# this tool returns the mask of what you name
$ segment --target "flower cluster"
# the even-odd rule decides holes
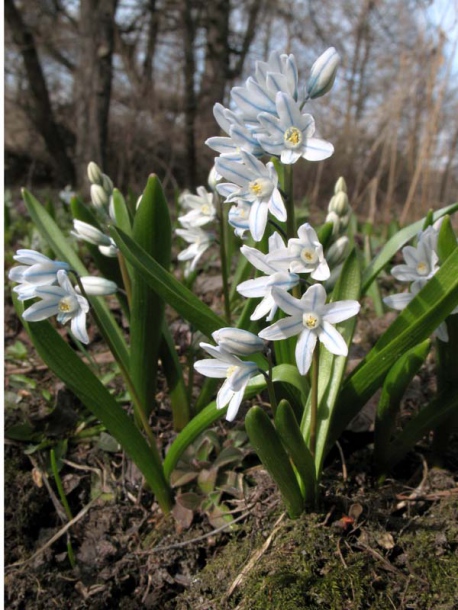
[[[390,307],[397,310],[403,310],[435,274],[439,268],[439,257],[437,253],[437,247],[438,235],[442,219],[418,233],[416,246],[406,246],[402,249],[402,253],[405,263],[395,266],[391,269],[391,273],[398,281],[411,283],[407,292],[388,296],[383,299],[385,304]],[[447,325],[443,321],[435,331],[436,336],[443,342],[448,342],[448,336]],[[451,314],[458,314],[458,307],[451,312]]]
[[[185,276],[194,271],[203,253],[207,250],[214,240],[213,235],[202,228],[204,226],[212,222],[216,218],[215,197],[214,193],[209,193],[203,186],[197,187],[197,195],[186,192],[181,195],[179,200],[180,206],[188,210],[184,215],[177,217],[183,228],[176,229],[176,233],[185,241],[190,245],[178,254],[178,260],[182,261],[186,261]]]
[[[264,234],[269,212],[280,222],[286,221],[286,211],[278,186],[278,175],[272,162],[265,164],[259,159],[265,155],[273,155],[279,158],[283,164],[294,164],[302,157],[310,161],[321,161],[331,156],[334,150],[332,144],[315,136],[315,121],[311,115],[301,110],[307,101],[324,95],[332,86],[340,59],[334,48],[330,48],[313,64],[304,95],[300,93],[299,78],[295,57],[274,51],[267,62],[256,62],[254,76],[249,77],[243,86],[235,87],[230,91],[235,110],[228,109],[219,104],[214,107],[215,119],[227,136],[209,138],[205,143],[220,155],[214,163],[218,174],[228,181],[217,185],[217,191],[227,202],[235,204],[229,215],[229,221],[240,235],[248,228],[255,241],[260,241]]]

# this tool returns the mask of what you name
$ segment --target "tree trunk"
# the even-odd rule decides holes
[[[55,120],[47,85],[37,51],[34,38],[24,21],[21,14],[15,5],[13,0],[5,0],[5,17],[12,34],[14,42],[19,49],[23,60],[33,102],[30,115],[37,130],[44,139],[46,146],[55,167],[57,182],[63,185],[68,184],[75,185],[75,169],[66,149],[65,143],[58,125]]]
[[[76,158],[77,182],[79,186],[85,184],[87,163],[94,161],[106,172],[108,132],[108,125],[112,80],[112,61],[114,45],[114,20],[118,0],[81,0],[79,29],[80,51],[75,79],[75,114],[77,135]]]

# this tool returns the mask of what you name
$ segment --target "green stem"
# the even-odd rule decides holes
[[[311,402],[310,425],[310,453],[315,459],[316,449],[317,427],[318,394],[319,359],[319,345],[318,341],[313,354],[311,382]]]
[[[227,263],[226,246],[226,226],[222,198],[218,196],[219,206],[219,237],[220,255],[222,275],[225,316],[229,327],[231,324],[231,310]]]
[[[125,259],[122,253],[118,251],[118,258],[119,266],[121,273],[126,294],[129,310],[131,310],[132,294],[132,289],[130,275],[129,275]]]
[[[287,235],[289,239],[296,237],[295,214],[293,180],[293,164],[284,164],[284,190],[286,194],[285,201],[285,205],[287,212]]]
[[[277,403],[274,386],[272,378],[272,353],[270,349],[267,352],[267,356],[268,364],[269,368],[268,373],[260,369],[261,372],[264,376],[266,380],[266,383],[269,395],[270,402],[274,418],[277,410]]]

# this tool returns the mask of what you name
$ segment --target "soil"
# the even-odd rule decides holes
[[[166,518],[143,485],[140,474],[100,431],[84,440],[74,433],[83,419],[88,427],[87,413],[36,358],[11,308],[6,309],[6,346],[20,340],[31,351],[26,362],[6,361],[6,430],[19,423],[26,423],[36,433],[33,442],[7,438],[5,453],[5,606],[11,610],[79,609],[240,610],[362,609],[451,610],[458,608],[458,439],[452,439],[441,468],[431,468],[428,438],[409,455],[382,484],[373,472],[370,425],[371,405],[341,440],[340,449],[329,457],[322,483],[322,501],[317,510],[293,521],[286,516],[275,486],[247,448],[243,452],[244,467],[233,467],[238,477],[242,475],[241,494],[227,498],[227,505],[237,521],[222,530],[203,508],[196,509],[190,519],[177,513]],[[66,531],[67,517],[58,496],[49,465],[50,446],[58,453],[60,474],[74,522]],[[418,377],[404,403],[410,413],[434,389],[427,369],[422,377]],[[173,434],[165,396],[153,425],[165,449]],[[371,321],[359,327],[354,361],[363,354],[379,331]],[[216,426],[213,434],[224,444],[228,438],[228,429],[243,431],[243,417],[237,424]],[[102,352],[94,354],[109,369],[109,361]],[[45,389],[55,398],[51,407]]]

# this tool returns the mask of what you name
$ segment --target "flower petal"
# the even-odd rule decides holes
[[[302,321],[302,316],[292,316],[279,320],[272,325],[262,330],[258,335],[260,337],[267,340],[279,340],[291,337],[300,333],[304,329]]]
[[[348,353],[348,348],[346,343],[344,339],[340,333],[327,321],[323,320],[322,325],[319,331],[319,339],[330,352],[336,355],[346,356]]]
[[[295,351],[296,364],[301,375],[307,374],[312,362],[313,352],[315,348],[317,340],[317,334],[311,331],[303,328],[298,340]]]
[[[356,315],[359,311],[361,306],[359,302],[354,300],[341,300],[343,301],[338,301],[324,305],[322,313],[322,318],[331,324],[335,324],[348,319]]]

